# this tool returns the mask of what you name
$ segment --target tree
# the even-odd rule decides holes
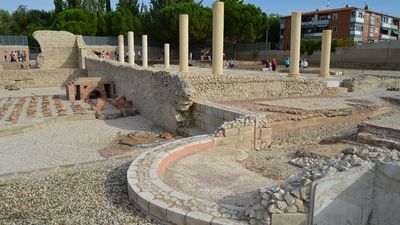
[[[193,44],[205,41],[209,37],[211,33],[212,25],[212,14],[211,10],[200,5],[192,2],[193,3],[180,3],[166,6],[160,10],[157,14],[153,15],[152,27],[150,34],[157,40],[161,42],[177,43],[179,39],[179,14],[189,14],[189,34],[191,42],[189,43]]]
[[[106,12],[111,12],[111,4],[110,0],[105,0],[106,2]]]
[[[268,18],[266,14],[262,12],[262,10],[252,4],[244,4],[242,0],[224,0],[225,4],[225,24],[224,29],[225,35],[225,39],[233,44],[234,50],[234,59],[236,55],[236,47],[238,43],[245,42],[254,42],[258,38],[262,37],[265,33],[266,29],[268,25]]]
[[[0,34],[3,35],[9,35],[13,33],[12,26],[12,18],[8,11],[2,10],[0,10]]]
[[[83,9],[70,9],[62,12],[58,14],[54,22],[54,28],[57,30],[63,30],[71,32],[77,35],[96,35],[97,29],[97,21],[96,16],[94,13],[87,11]]]
[[[137,0],[119,0],[118,7],[128,8],[131,11],[132,15],[139,15],[139,5]]]
[[[141,29],[141,25],[139,16],[133,16],[129,9],[122,7],[118,7],[116,11],[107,13],[104,17],[104,21],[100,21],[104,24],[100,32],[105,35],[112,35],[125,34],[129,31],[135,30],[136,31],[140,31]]]
[[[63,11],[65,7],[65,5],[63,1],[64,0],[54,0],[55,10],[56,13],[59,13]]]
[[[163,8],[164,7],[171,5],[182,3],[194,3],[194,0],[150,0],[150,11],[153,12],[157,12]],[[202,1],[200,1],[199,3],[200,5]]]

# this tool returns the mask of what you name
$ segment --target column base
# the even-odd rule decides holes
[[[297,78],[301,77],[300,73],[295,73],[297,74],[291,73],[289,73],[287,77],[292,78]]]

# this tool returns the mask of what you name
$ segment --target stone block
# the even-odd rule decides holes
[[[179,199],[184,200],[188,200],[193,199],[193,197],[180,192],[174,191],[170,193],[170,195],[178,198]]]
[[[260,135],[256,138],[262,139],[267,138],[271,138],[272,136],[272,128],[258,128],[258,132],[256,132]]]
[[[143,210],[148,211],[149,211],[149,201],[153,200],[154,199],[154,195],[152,193],[148,192],[139,192],[137,195],[137,203]]]
[[[238,128],[230,128],[228,129],[224,129],[224,135],[225,137],[238,136],[239,132]]]
[[[211,221],[211,225],[242,225],[245,224],[237,221],[236,221],[225,218],[215,218]]]
[[[210,225],[213,218],[214,217],[210,215],[202,212],[196,211],[190,211],[186,216],[185,220],[187,225]]]
[[[189,211],[180,208],[172,207],[171,208],[167,208],[167,221],[173,223],[171,224],[181,225],[185,225],[185,216]]]
[[[157,199],[156,199],[149,201],[149,211],[151,215],[155,216],[160,219],[162,220],[166,220],[167,216],[167,211],[168,205],[164,202]]]
[[[306,223],[307,218],[307,214],[304,214],[297,213],[293,214],[272,214],[272,216],[271,225],[307,225],[307,221]]]
[[[254,135],[254,126],[247,126],[245,127],[239,127],[239,135],[243,135],[252,134]]]

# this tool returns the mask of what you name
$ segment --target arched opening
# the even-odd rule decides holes
[[[100,97],[101,97],[101,93],[99,91],[95,90],[93,90],[89,95],[89,99],[96,99]]]

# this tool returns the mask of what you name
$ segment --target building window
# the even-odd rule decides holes
[[[352,11],[351,16],[351,17],[355,18],[353,17],[356,17],[356,11]]]
[[[389,18],[387,17],[383,17],[382,22],[385,23],[389,23]]]
[[[355,26],[356,25],[352,24],[350,26],[350,31],[355,31]]]
[[[332,20],[338,20],[338,14],[333,14],[332,16]]]
[[[374,33],[374,29],[375,31],[374,27],[370,27],[370,33]]]
[[[337,32],[337,27],[335,26],[333,26],[332,29],[333,32]]]
[[[358,12],[358,17],[360,18],[364,18],[364,13],[362,12]]]

